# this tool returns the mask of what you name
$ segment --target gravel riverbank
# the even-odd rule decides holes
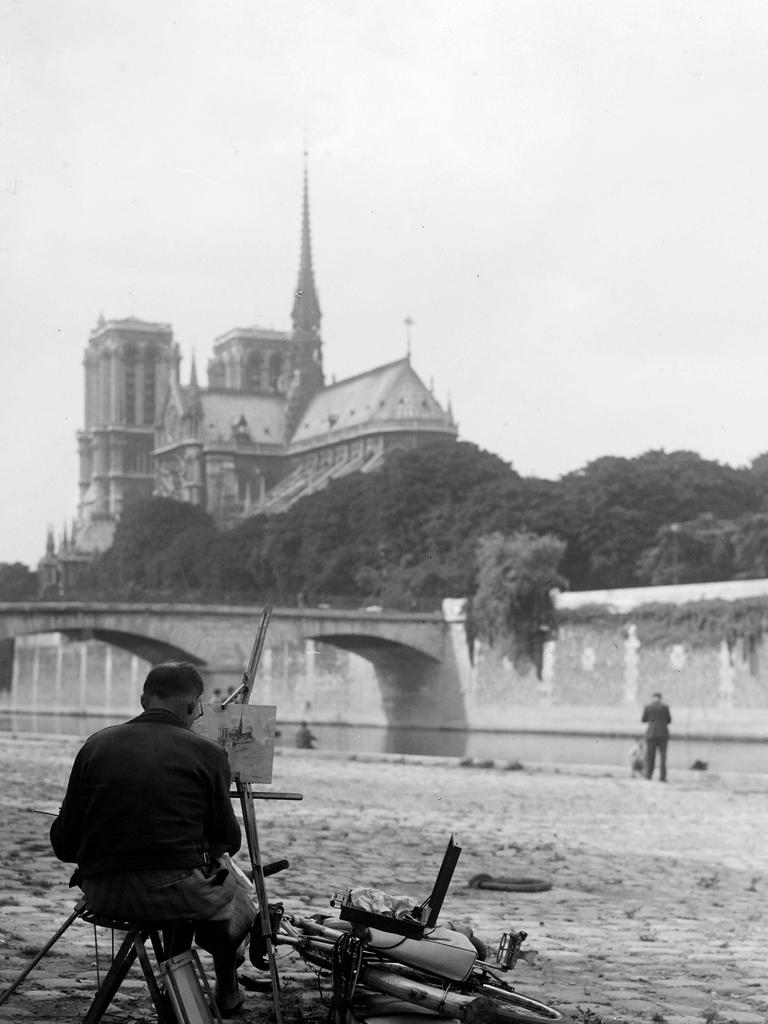
[[[270,895],[295,912],[324,910],[333,894],[350,885],[373,885],[420,900],[428,894],[450,833],[456,832],[463,849],[444,908],[444,917],[470,921],[481,938],[492,944],[510,926],[529,932],[527,947],[539,950],[536,965],[519,964],[513,981],[521,991],[546,1000],[577,1019],[678,1024],[764,1024],[768,1018],[766,951],[768,947],[768,777],[672,771],[668,785],[628,778],[628,772],[598,767],[527,766],[515,772],[495,763],[482,767],[448,759],[334,756],[312,751],[285,751],[275,758],[274,787],[304,793],[303,802],[262,801],[257,807],[264,859],[290,858],[291,869],[268,880]],[[79,739],[6,735],[0,738],[0,988],[4,989],[69,914],[77,893],[66,886],[72,869],[54,860],[47,841],[51,818],[39,812],[57,808]],[[78,921],[0,1010],[2,1022],[46,1021],[73,1024],[82,1017],[95,981],[93,933]],[[290,955],[280,964],[286,999],[286,1020],[322,1021],[324,1014],[313,977]],[[139,972],[130,976],[105,1020],[125,1024],[154,1019]],[[479,873],[544,877],[553,883],[549,892],[524,893],[469,889],[469,879]],[[271,1020],[270,996],[250,993],[243,1022]],[[108,952],[108,933],[102,933],[103,952]]]

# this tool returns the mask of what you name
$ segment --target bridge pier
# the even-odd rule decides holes
[[[455,659],[451,657],[437,658],[403,644],[361,635],[346,635],[317,639],[364,658],[372,664],[378,684],[387,727],[400,727],[464,729],[468,726],[463,691]]]
[[[218,699],[223,700],[241,684],[245,666],[240,665],[202,664],[196,666],[203,680],[205,689],[203,697],[204,701],[212,702]],[[253,703],[259,703],[255,699]]]
[[[413,658],[402,659],[395,650],[383,653],[379,652],[374,663],[374,669],[380,688],[383,705],[388,727],[409,727],[448,729],[467,729],[466,709],[456,678],[450,679],[445,664],[424,659],[415,664]]]

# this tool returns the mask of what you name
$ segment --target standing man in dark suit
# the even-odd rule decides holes
[[[666,755],[671,717],[669,707],[663,703],[660,693],[654,693],[652,702],[644,707],[642,718],[642,722],[647,723],[646,738],[646,778],[650,779],[654,772],[657,749],[659,753],[660,763],[659,778],[661,782],[666,782]]]

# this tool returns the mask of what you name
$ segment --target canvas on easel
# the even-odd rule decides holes
[[[219,703],[203,704],[203,715],[194,723],[194,730],[224,748],[228,757],[233,778],[243,783],[270,784],[272,780],[276,726],[276,705],[231,704],[224,707]]]

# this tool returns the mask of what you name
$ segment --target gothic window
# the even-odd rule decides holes
[[[181,435],[179,428],[179,413],[175,406],[171,406],[168,410],[165,421],[165,428],[164,432],[166,440],[177,440]]]
[[[124,464],[123,468],[126,473],[135,473],[147,475],[151,472],[151,450],[152,446],[150,442],[140,438],[136,438],[133,442],[128,445],[124,451]]]
[[[270,387],[274,390],[278,390],[279,381],[282,374],[283,365],[281,355],[274,353],[270,356],[269,365],[269,371]]]
[[[239,501],[244,503],[250,496],[251,500],[256,490],[251,477],[251,474],[246,470],[240,468],[237,472],[237,479],[238,497]]]
[[[221,388],[225,386],[225,372],[223,363],[219,356],[209,361],[208,368],[209,383],[211,387]]]
[[[136,421],[136,354],[134,349],[128,349],[125,354],[125,421],[128,426],[135,425]]]
[[[143,419],[144,425],[153,424],[156,418],[156,351],[150,350],[145,354],[144,367]]]
[[[263,359],[261,353],[253,351],[248,354],[246,362],[246,377],[245,386],[248,391],[257,391],[261,389],[262,384]]]

